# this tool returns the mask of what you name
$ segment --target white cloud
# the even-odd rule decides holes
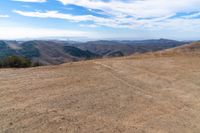
[[[135,28],[139,27],[150,28],[187,28],[183,26],[185,26],[190,24],[192,25],[194,23],[199,25],[199,19],[194,19],[194,17],[200,17],[199,13],[192,14],[181,18],[182,17],[175,16],[179,13],[185,13],[200,12],[200,0],[111,0],[107,1],[101,0],[57,0],[64,4],[64,5],[71,4],[83,7],[88,9],[91,10],[91,9],[101,11],[101,13],[106,14],[110,19],[108,20],[112,20],[107,23],[103,23],[104,25],[114,27],[122,27]],[[171,26],[172,27],[167,27],[167,26]],[[173,19],[170,17],[174,17]],[[183,23],[180,22],[183,21]]]
[[[29,38],[33,38],[50,37],[80,37],[85,37],[90,36],[90,34],[86,32],[82,31],[67,30],[55,29],[36,28],[16,27],[0,27],[0,39],[14,39]]]
[[[13,1],[26,2],[38,2],[39,3],[46,2],[48,0],[11,0]]]
[[[8,15],[4,15],[0,14],[0,18],[8,18],[9,16]]]
[[[80,27],[85,27],[94,28],[99,27],[97,25],[93,24],[80,24]]]
[[[169,14],[168,16],[152,18],[153,19],[136,19],[131,17],[129,18],[120,17],[110,18],[106,18],[98,17],[90,15],[75,16],[70,14],[59,13],[58,11],[53,11],[39,12],[37,11],[33,12],[19,11],[15,10],[14,12],[24,16],[32,17],[47,18],[53,18],[64,19],[75,22],[91,21],[95,23],[96,24],[85,25],[81,24],[80,26],[85,27],[95,27],[99,25],[102,26],[106,26],[116,28],[147,28],[152,29],[156,27],[157,28],[169,28],[167,29],[174,28],[187,28],[189,24],[191,28],[195,26],[192,24],[199,25],[200,23],[200,19],[191,19],[179,18],[169,19],[175,14]]]
[[[151,30],[154,29],[159,29],[163,28],[168,29],[186,29],[190,28],[190,30],[195,30],[200,24],[200,19],[195,17],[200,17],[200,0],[111,0],[106,2],[102,0],[56,0],[61,2],[66,5],[71,4],[87,8],[88,9],[93,12],[98,11],[96,12],[107,16],[108,17],[104,17],[89,15],[78,15],[80,16],[69,14],[61,13],[57,11],[47,11],[43,12],[37,11],[32,12],[22,11],[15,10],[14,12],[24,16],[32,17],[49,18],[54,18],[63,19],[74,22],[85,22],[89,21],[94,23],[89,25],[80,24],[81,27],[89,27],[104,26],[116,28],[126,28],[139,29],[146,28]],[[185,13],[190,15],[178,16],[177,13]]]
[[[30,12],[22,11],[14,10],[14,12],[24,16],[33,17],[48,18],[54,18],[65,19],[74,21],[78,22],[82,21],[86,21],[99,19],[100,18],[91,15],[75,16],[68,14],[59,13],[58,11],[54,11],[38,12],[39,11],[34,12]]]
[[[117,25],[113,23],[115,23],[115,20],[109,19],[98,17],[91,15],[86,15],[76,16],[68,14],[60,13],[57,11],[52,11],[40,12],[36,11],[34,12],[30,12],[14,10],[14,12],[19,14],[23,16],[33,17],[46,18],[53,18],[64,19],[75,22],[92,21],[99,25],[112,26],[110,27]]]
[[[71,4],[81,6],[90,9],[97,9],[102,11],[110,15],[117,16],[122,15],[126,16],[130,16],[138,18],[153,17],[160,17],[167,16],[170,14],[174,14],[178,12],[184,12],[199,11],[200,1],[198,0],[125,0],[111,0],[108,2],[106,2],[102,0],[56,0],[61,2],[66,5]]]

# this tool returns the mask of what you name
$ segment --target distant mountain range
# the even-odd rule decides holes
[[[4,57],[16,55],[17,56],[22,56],[32,60],[34,62],[39,62],[44,65],[56,64],[60,64],[66,62],[77,61],[97,58],[116,57],[122,56],[126,56],[139,53],[152,52],[180,46],[190,42],[183,42],[172,40],[162,39],[158,39],[158,40],[124,41],[109,41],[105,40],[95,41],[84,42],[66,41],[59,41],[55,40],[49,41],[42,40],[24,41],[0,41],[0,58],[4,58]]]

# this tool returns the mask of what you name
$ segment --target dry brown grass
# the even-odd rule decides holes
[[[197,56],[182,55],[164,56],[158,56],[147,54],[148,55],[134,57],[98,60],[73,63],[56,66],[43,67],[26,69],[0,69],[0,132],[13,133],[29,132],[36,133],[53,133],[57,132],[78,133],[121,133],[131,133],[135,132],[140,133],[196,133],[200,133],[200,58]]]

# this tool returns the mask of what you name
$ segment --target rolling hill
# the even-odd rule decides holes
[[[62,44],[54,42],[55,41],[30,41],[18,43],[17,44],[12,42],[7,43],[3,41],[1,41],[0,46],[1,46],[0,49],[1,53],[0,58],[6,57],[7,56],[11,56],[13,55],[25,57],[32,60],[34,62],[39,62],[44,65],[59,64],[66,62],[76,61],[95,58],[97,57],[97,55],[93,53],[86,50],[86,51],[80,49],[72,46],[66,46]]]
[[[147,53],[140,55],[136,55],[125,57],[90,60],[70,63],[54,66],[46,66],[34,68],[22,69],[0,69],[0,132],[7,132],[52,133],[56,132],[79,133],[88,133],[92,132],[99,133],[185,133],[191,132],[196,133],[200,132],[200,103],[200,70],[200,57],[198,56],[200,43],[194,43],[167,50],[161,52]]]
[[[179,46],[184,44],[188,42],[181,42],[173,40],[161,39],[154,40],[146,40],[128,41],[105,41],[107,40],[94,41],[83,43],[73,43],[72,46],[74,46],[84,50],[88,50],[94,53],[96,53],[104,57],[104,56],[108,57],[110,54],[110,57],[117,52],[117,53],[121,53],[118,55],[123,55],[125,56],[140,53],[152,52],[162,50]]]
[[[196,55],[194,56],[200,55],[200,42],[196,42],[189,45],[186,45],[188,44],[178,47],[168,50],[165,51],[173,52],[179,54],[177,53],[181,54],[185,54],[188,55],[186,54],[192,55]]]
[[[177,47],[168,49],[161,51],[155,52],[153,53],[156,56],[192,56],[199,57],[200,55],[200,42],[194,42],[194,43],[182,45]],[[147,53],[146,55],[152,54],[152,53]]]
[[[103,40],[99,41],[86,42],[62,41],[58,41],[54,40],[50,41],[38,40],[28,41],[22,42],[24,41],[0,41],[0,58],[13,55],[22,56],[32,60],[34,62],[38,62],[41,64],[45,65],[58,64],[75,61],[85,60],[99,58],[115,57],[126,56],[134,54],[143,53],[162,50],[165,49],[171,48],[185,44],[187,42],[182,42],[171,40],[161,39],[157,39],[159,40],[153,40],[131,41],[107,41]]]

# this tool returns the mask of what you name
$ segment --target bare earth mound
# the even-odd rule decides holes
[[[13,133],[25,133],[29,132],[34,133],[53,133],[57,132],[78,133],[135,133],[186,133],[190,132],[195,133],[200,133],[200,57],[193,54],[163,54],[159,56],[148,54],[144,56],[98,60],[74,63],[57,66],[45,67],[26,69],[0,69],[0,132]]]

